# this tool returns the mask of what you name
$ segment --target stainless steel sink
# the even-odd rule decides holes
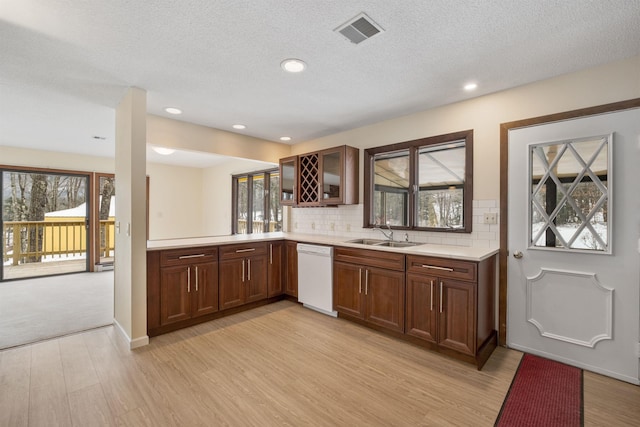
[[[415,246],[421,243],[409,242],[391,241],[387,240],[375,239],[356,239],[345,242],[348,243],[352,243],[373,246],[381,246],[399,248],[410,247]]]
[[[364,238],[362,239],[357,239],[348,241],[345,243],[351,243],[367,245],[378,245],[386,242],[385,240],[377,239],[368,239]]]
[[[383,241],[383,242],[376,245],[377,246],[383,246],[399,248],[410,247],[414,246],[419,245],[419,243],[411,242],[388,241]]]

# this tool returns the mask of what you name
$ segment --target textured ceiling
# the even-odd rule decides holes
[[[148,91],[148,113],[167,116],[163,107],[174,106],[185,111],[179,119],[229,131],[235,122],[248,125],[241,133],[273,141],[286,134],[295,143],[446,104],[640,54],[640,2],[636,0],[490,0],[476,1],[446,0],[359,1],[263,0],[105,1],[55,0],[0,0],[0,144],[113,156],[114,108],[130,85]],[[385,30],[356,46],[332,30],[363,11]],[[284,73],[278,64],[291,56],[308,62],[307,71],[296,75]],[[460,88],[471,80],[480,84],[475,94],[466,93]]]

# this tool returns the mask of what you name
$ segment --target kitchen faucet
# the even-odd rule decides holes
[[[392,231],[390,226],[388,222],[387,224],[388,232],[381,228],[379,224],[374,224],[374,229],[376,229],[380,231],[389,241],[392,241],[393,239],[393,231]]]

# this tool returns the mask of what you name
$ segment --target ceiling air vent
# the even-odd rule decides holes
[[[361,13],[334,30],[335,31],[341,34],[354,44],[358,44],[370,38],[383,31],[383,29],[369,17],[365,13]]]

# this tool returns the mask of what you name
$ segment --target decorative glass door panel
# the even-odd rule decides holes
[[[530,180],[530,219],[529,223],[530,237],[529,244],[531,248],[557,248],[596,251],[610,254],[610,181],[611,135],[606,135],[580,139],[531,145],[529,150]]]

